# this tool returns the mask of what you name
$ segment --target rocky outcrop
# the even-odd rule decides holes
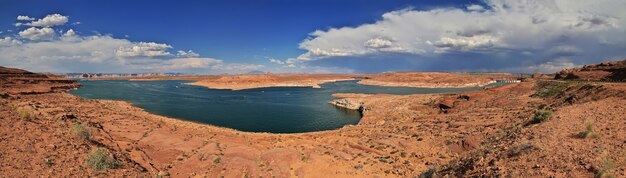
[[[547,79],[554,78],[549,75],[544,74],[539,72],[536,72],[532,74],[531,77],[531,78],[540,79]]]
[[[554,79],[567,80],[574,80],[597,81],[607,81],[622,82],[626,81],[626,60],[621,61],[614,61],[599,63],[601,64],[588,65],[578,68],[566,69],[561,71],[557,73]]]
[[[364,103],[362,101],[358,101],[353,99],[343,98],[339,99],[336,99],[329,102],[331,104],[339,107],[348,109],[357,110],[361,112],[363,112],[365,109]]]
[[[78,82],[68,79],[49,74],[41,74],[30,72],[24,70],[11,68],[1,67],[0,65],[0,92],[8,94],[36,94],[58,92],[65,92],[76,88],[80,86]]]

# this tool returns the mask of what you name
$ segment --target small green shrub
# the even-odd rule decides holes
[[[18,114],[19,118],[29,120],[32,118],[32,113],[31,109],[30,109],[26,107],[19,107],[15,109]]]
[[[553,112],[551,110],[545,109],[538,109],[540,110],[536,110],[533,118],[532,123],[541,123],[549,120],[552,116]]]
[[[91,138],[91,131],[87,128],[88,126],[84,124],[76,123],[74,123],[71,129],[72,134],[78,138],[87,140]]]
[[[114,169],[120,166],[120,163],[114,158],[105,152],[105,150],[100,148],[97,148],[88,156],[86,161],[88,166],[97,171],[105,171],[109,169]]]

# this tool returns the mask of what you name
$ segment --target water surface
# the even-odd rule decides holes
[[[362,116],[359,112],[336,107],[326,102],[334,99],[330,96],[334,93],[362,93],[373,94],[378,93],[395,94],[438,93],[467,91],[480,89],[482,87],[460,88],[441,88],[437,89],[429,88],[395,87],[370,86],[357,84],[357,81],[344,81],[321,84],[321,88],[299,87],[277,87],[241,90],[237,91],[213,89],[197,86],[183,85],[189,81],[132,81],[112,80],[108,81],[98,80],[80,80],[82,87],[69,93],[85,98],[96,99],[125,100],[154,114],[236,129],[243,131],[280,133],[294,133],[336,129],[349,124],[357,124]]]

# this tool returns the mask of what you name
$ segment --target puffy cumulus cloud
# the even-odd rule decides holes
[[[197,53],[191,50],[186,51],[180,50],[178,51],[177,52],[176,56],[181,57],[198,57],[201,56]]]
[[[498,41],[499,43],[500,39],[496,37],[485,35],[481,35],[477,36],[473,36],[469,37],[464,36],[460,36],[453,38],[448,37],[444,37],[433,43],[427,40],[427,44],[437,47],[437,49],[433,52],[440,53],[445,52],[449,50],[462,51],[468,51],[482,49],[488,49],[494,47],[499,46]]]
[[[60,25],[62,25],[68,22],[69,20],[70,19],[66,16],[65,16],[58,14],[51,14],[41,19],[36,20],[29,23],[24,23],[24,25],[38,27],[50,27]],[[18,20],[20,17],[21,16],[18,16]]]
[[[172,54],[166,50],[168,50],[173,47],[171,45],[151,42],[140,42],[134,44],[130,46],[125,46],[118,48],[115,52],[118,57],[130,58],[135,57],[154,57],[169,56]]]
[[[56,33],[53,29],[48,27],[40,28],[35,27],[31,27],[29,28],[19,32],[18,34],[22,37],[25,38],[32,40],[49,40],[55,37]]]
[[[109,35],[102,35],[98,34],[84,36],[72,29],[65,30],[53,29],[58,25],[67,23],[67,16],[53,14],[27,24],[32,26],[16,34],[7,34],[8,36],[0,38],[0,66],[16,67],[38,72],[180,72],[207,73],[243,73],[265,67],[261,65],[250,64],[228,63],[218,59],[210,58],[201,58],[199,54],[191,50],[186,51],[180,50],[174,56],[170,52],[173,47],[169,44],[150,42],[135,42],[121,38],[115,38]],[[17,17],[23,20],[35,20],[24,17]],[[18,35],[22,38],[16,39],[12,37]],[[57,36],[56,31],[62,35]]]
[[[76,32],[72,29],[70,29],[66,31],[63,35],[63,37],[76,37]]]
[[[19,15],[18,17],[17,15],[17,20],[26,21],[32,21],[36,19],[28,16]]]
[[[375,22],[352,27],[331,28],[312,32],[309,37],[298,45],[305,53],[291,59],[291,63],[309,63],[319,60],[336,60],[335,64],[343,64],[339,60],[358,58],[365,60],[395,58],[406,59],[405,63],[415,66],[411,69],[422,69],[418,66],[438,66],[437,61],[452,61],[445,58],[452,55],[457,58],[467,57],[463,60],[475,60],[479,58],[484,62],[485,70],[499,70],[507,68],[534,66],[551,62],[560,57],[567,56],[573,64],[591,63],[603,60],[610,56],[625,56],[626,38],[617,38],[626,34],[626,14],[623,10],[626,5],[626,0],[601,0],[595,1],[573,0],[529,0],[525,1],[509,0],[485,0],[482,5],[471,5],[461,8],[440,8],[425,10],[404,9],[383,14],[381,19]],[[430,70],[444,70],[451,69],[443,67]]]
[[[4,38],[0,38],[0,47],[3,46],[12,46],[21,45],[22,43],[22,42],[16,39],[14,39],[10,37],[6,37]]]
[[[41,72],[182,72],[205,73],[244,73],[264,67],[262,65],[227,63],[222,60],[212,58],[186,57],[158,59],[153,56],[145,55],[119,56],[119,51],[120,47],[139,46],[145,47],[150,46],[157,48],[172,48],[168,45],[147,42],[133,42],[126,39],[120,39],[105,35],[79,36],[78,34],[68,35],[73,33],[68,30],[62,38],[55,40],[48,41],[26,42],[23,43],[18,40],[7,37],[0,39],[0,53],[3,54],[0,58],[0,66],[9,66],[23,68],[29,70]],[[152,52],[147,52],[147,54],[155,54]]]
[[[133,44],[129,41],[124,39],[116,39],[109,36],[90,36],[86,37],[81,37],[77,40],[73,41],[54,40],[53,41],[28,42],[15,46],[0,47],[0,50],[3,55],[0,57],[2,62],[6,65],[22,66],[28,68],[37,68],[40,66],[45,66],[55,62],[72,62],[91,63],[96,64],[108,62],[121,64],[122,61],[115,58],[113,51],[120,46]]]

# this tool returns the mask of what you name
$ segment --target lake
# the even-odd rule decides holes
[[[373,94],[377,93],[396,94],[419,94],[456,92],[476,90],[483,87],[459,88],[437,88],[388,87],[361,85],[354,81],[343,81],[321,84],[321,88],[299,87],[276,87],[241,90],[237,91],[213,89],[197,86],[185,85],[188,81],[173,80],[167,81],[135,81],[113,80],[79,80],[83,87],[69,93],[88,99],[102,99],[127,101],[151,113],[186,120],[251,132],[294,133],[328,130],[339,128],[349,124],[355,125],[359,122],[361,115],[358,111],[343,109],[327,103],[333,99],[332,93],[360,93]],[[500,85],[497,83],[489,85]]]

